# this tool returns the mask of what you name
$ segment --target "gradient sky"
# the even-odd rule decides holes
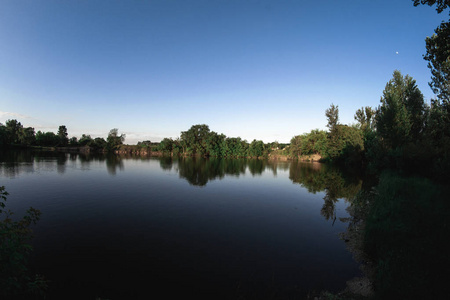
[[[0,0],[0,122],[15,119],[38,130],[56,132],[59,125],[67,125],[69,136],[79,136],[83,133],[106,138],[109,129],[116,128],[127,136],[125,143],[134,144],[139,140],[159,141],[165,137],[175,138],[195,124],[208,124],[211,130],[233,137],[239,136],[247,140],[260,139],[266,142],[289,142],[292,137],[326,125],[325,110],[333,103],[339,106],[341,124],[350,124],[357,109],[363,106],[378,106],[383,89],[396,69],[413,77],[428,102],[433,95],[428,85],[431,74],[422,56],[425,52],[425,40],[444,19],[448,18],[448,11],[438,15],[434,7],[424,6],[414,7],[412,0],[280,1],[264,1],[260,0],[150,1],[88,0],[68,1]]]

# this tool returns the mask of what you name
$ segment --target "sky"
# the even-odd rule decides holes
[[[36,130],[57,132],[59,125],[67,126],[69,137],[89,134],[93,137],[106,137],[110,129],[115,128],[126,135],[126,145],[145,140],[157,142],[166,137],[175,138],[195,124],[207,124],[211,130],[231,137],[286,143],[294,136],[316,129],[326,130],[325,110],[333,103],[339,107],[340,124],[353,124],[356,110],[364,106],[378,107],[384,87],[396,69],[412,76],[428,102],[434,96],[428,85],[431,74],[424,59],[426,37],[431,36],[442,21],[448,19],[448,11],[437,14],[435,7],[423,6],[414,7],[412,0],[325,0],[321,1],[205,0],[154,0],[86,0],[68,1],[0,0],[0,123],[16,118],[25,127],[31,126]]]

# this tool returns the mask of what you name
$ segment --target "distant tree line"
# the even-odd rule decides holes
[[[288,144],[279,144],[278,142],[266,143],[260,140],[255,139],[250,143],[238,137],[228,137],[210,130],[208,125],[202,124],[197,125],[193,125],[189,130],[181,132],[181,136],[177,139],[165,138],[159,143],[157,150],[168,154],[190,156],[215,157],[225,157],[230,158],[251,157],[260,158],[267,157],[269,153],[281,147],[286,147]]]
[[[59,126],[57,133],[51,132],[45,132],[39,131],[35,132],[35,129],[31,127],[24,127],[21,123],[14,119],[11,120],[7,120],[4,125],[0,123],[0,145],[2,148],[12,146],[28,147],[32,146],[51,147],[89,147],[95,150],[106,151],[113,151],[123,144],[125,138],[125,134],[119,135],[118,130],[115,128],[110,131],[106,139],[98,137],[93,139],[90,135],[82,134],[81,138],[73,137],[69,138],[66,126],[64,125]]]

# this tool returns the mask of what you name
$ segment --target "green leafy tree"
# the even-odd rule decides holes
[[[393,78],[387,83],[380,101],[381,103],[377,111],[376,120],[376,127],[378,135],[383,139],[383,144],[389,149],[393,149],[404,145],[408,142],[419,137],[424,128],[425,114],[425,105],[422,93],[419,90],[414,79],[407,75],[405,77],[397,70],[393,73]]]
[[[200,125],[194,125],[187,131],[181,132],[181,140],[183,141],[184,151],[182,151],[189,154],[206,155],[206,141],[210,133],[209,125],[202,124]]]
[[[361,163],[362,159],[362,152],[364,149],[364,140],[362,131],[356,128],[350,126],[344,125],[337,125],[334,129],[332,138],[328,140],[328,144],[325,152],[326,154],[326,158],[332,161],[339,162],[350,165],[356,165]]]
[[[375,121],[376,110],[375,110],[368,106],[360,108],[356,112],[354,118],[358,123],[359,128],[364,131],[369,130],[371,130],[370,131],[374,129]]]
[[[159,143],[158,147],[158,151],[161,151],[169,154],[172,153],[174,146],[174,142],[172,139],[168,138],[165,138]]]
[[[91,147],[97,150],[102,150],[107,148],[108,147],[107,142],[104,138],[97,137],[90,143],[90,147]]]
[[[113,129],[111,129],[109,133],[106,141],[107,143],[107,149],[111,151],[115,150],[121,145],[122,145],[125,139],[125,134],[118,135],[118,129],[116,128]]]
[[[334,132],[333,131],[337,124],[338,126],[339,116],[339,110],[337,105],[336,107],[333,103],[332,105],[331,103],[330,108],[327,109],[325,113],[326,116],[328,121],[327,126],[329,128],[330,132]]]
[[[316,129],[308,133],[301,135],[296,136],[291,139],[290,151],[290,155],[295,158],[297,158],[302,155],[306,155],[317,154],[324,155],[325,152],[328,146],[327,136],[327,132],[320,130]]]
[[[263,142],[263,141],[254,139],[256,140],[254,140],[252,141],[249,146],[249,154],[250,156],[258,158],[263,156],[265,151],[265,146]]]
[[[225,138],[223,142],[222,149],[223,147],[223,156],[226,157],[243,157],[248,156],[246,152],[248,148],[247,142],[243,141],[242,141],[240,137],[234,138],[236,137],[231,137],[229,138]]]
[[[206,155],[209,156],[218,157],[222,157],[223,155],[223,143],[225,139],[225,135],[216,133],[217,132],[212,131],[207,137],[205,142],[206,144]]]

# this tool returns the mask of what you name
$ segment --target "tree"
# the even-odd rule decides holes
[[[362,131],[356,128],[345,125],[337,125],[334,129],[332,138],[328,140],[326,151],[325,151],[327,159],[338,162],[340,161],[350,165],[356,165],[362,161],[362,152],[364,149],[364,140],[363,136]]]
[[[57,135],[52,132],[45,132],[38,131],[36,134],[36,144],[40,146],[45,146],[52,147],[58,145],[59,141],[59,139]]]
[[[79,142],[78,140],[79,145],[84,146],[89,146],[93,141],[93,140],[90,135],[82,134],[82,136],[79,140]]]
[[[258,158],[263,156],[265,148],[263,141],[254,139],[251,143],[249,147],[249,154],[250,156]]]
[[[430,6],[437,4],[437,8],[436,9],[438,13],[440,13],[447,8],[450,7],[450,0],[413,0],[414,4],[414,6],[417,6],[421,4],[425,5],[426,4]],[[449,13],[450,15],[450,12]]]
[[[122,145],[125,139],[125,134],[118,135],[118,129],[116,128],[113,129],[111,129],[109,133],[106,141],[107,143],[107,149],[111,151],[116,149],[121,145]]]
[[[35,132],[34,128],[30,127],[26,127],[28,128],[21,128],[21,130],[19,132],[19,142],[20,144],[25,146],[29,146],[35,143]]]
[[[367,105],[365,108],[363,106],[362,108],[357,110],[355,114],[354,118],[358,123],[359,128],[364,131],[369,130],[373,130],[374,128],[376,111]]]
[[[167,153],[171,153],[173,149],[174,145],[174,141],[170,138],[164,138],[159,144],[157,149],[160,151]]]
[[[386,147],[392,149],[402,146],[408,142],[417,139],[424,129],[425,107],[423,96],[417,86],[415,81],[408,75],[404,76],[397,70],[393,73],[393,78],[387,83],[380,100],[381,104],[378,108],[376,116],[376,127],[378,135],[382,138]]]
[[[8,144],[18,144],[20,143],[19,139],[20,131],[21,131],[23,127],[21,123],[14,119],[12,120],[7,120],[5,124],[6,134]]]
[[[57,133],[59,141],[59,145],[65,146],[68,145],[69,142],[67,130],[66,126],[62,125],[60,127],[59,125],[58,133]]]
[[[444,21],[439,27],[435,29],[435,34],[426,38],[426,48],[427,52],[424,56],[424,58],[428,63],[428,67],[431,71],[432,75],[431,80],[429,84],[434,93],[437,95],[438,99],[442,100],[447,105],[449,105],[450,97],[450,23]]]
[[[195,154],[202,155],[206,155],[206,140],[210,133],[209,125],[202,124],[200,125],[194,125],[187,131],[181,132],[181,140],[184,142],[185,146],[184,152]]]
[[[69,145],[72,146],[77,146],[79,145],[77,137],[73,137],[69,139]]]
[[[222,157],[223,155],[223,144],[225,139],[225,135],[221,134],[220,135],[213,131],[207,136],[205,143],[206,145],[206,156]]]
[[[339,119],[339,111],[338,106],[336,106],[333,104],[331,104],[330,108],[326,110],[325,114],[328,120],[327,126],[330,130],[330,132],[332,132],[338,123]]]
[[[0,146],[6,146],[8,145],[8,141],[6,127],[2,124],[0,122]]]

